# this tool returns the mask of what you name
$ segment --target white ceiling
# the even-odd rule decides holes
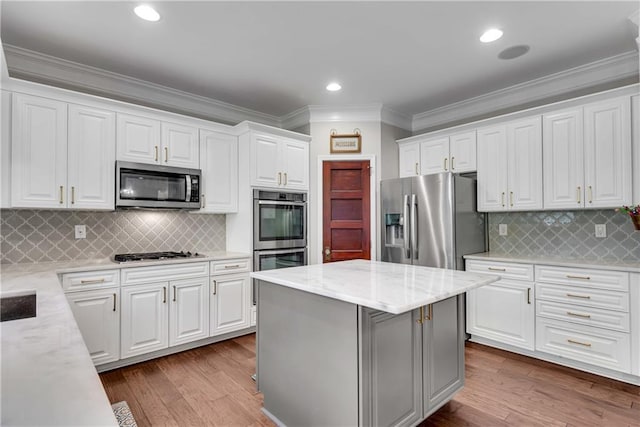
[[[162,16],[161,22],[151,23],[138,19],[131,10],[139,2],[43,2],[2,0],[1,5],[1,40],[5,43],[159,84],[280,117],[306,105],[345,105],[379,103],[404,114],[412,115],[636,49],[637,28],[628,19],[640,6],[638,1],[458,2],[243,2],[202,2],[160,1],[150,2]],[[498,52],[517,44],[531,45],[530,53],[513,60],[498,60]],[[477,40],[484,29],[495,25],[504,30],[504,37],[495,43],[483,44]],[[326,92],[325,85],[332,80],[340,81],[344,89],[336,93]]]

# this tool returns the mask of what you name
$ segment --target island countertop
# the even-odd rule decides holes
[[[498,280],[497,276],[486,275],[453,270],[365,260],[346,261],[256,272],[251,273],[251,277],[284,286],[394,314],[400,314],[430,304],[437,302]]]

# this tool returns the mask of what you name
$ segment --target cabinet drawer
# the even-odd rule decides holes
[[[62,286],[65,292],[69,292],[94,289],[106,288],[120,285],[120,270],[115,270],[107,270],[83,272],[71,273],[62,274]]]
[[[599,366],[623,372],[630,373],[630,343],[629,334],[625,333],[547,319],[537,317],[536,350],[542,351],[582,362]]]
[[[473,272],[495,274],[499,275],[503,278],[530,281],[534,281],[534,270],[533,265],[516,263],[495,262],[471,260],[467,260],[465,268],[466,271]]]
[[[243,272],[246,272],[250,271],[250,260],[246,258],[244,259],[237,259],[214,261],[210,261],[210,267],[211,275],[227,274]]]
[[[590,307],[578,306],[576,305],[537,300],[536,305],[536,314],[543,317],[598,327],[622,331],[623,332],[629,332],[630,318],[629,313],[601,309]]]
[[[620,311],[625,312],[629,311],[629,293],[611,291],[598,289],[541,283],[536,283],[536,299],[566,303],[589,307],[593,307]]]
[[[607,271],[599,270],[572,268],[543,266],[535,266],[535,273],[536,281],[540,282],[571,285],[594,288],[607,289],[618,291],[629,291],[629,274],[624,272]]]
[[[184,279],[205,276],[209,275],[209,264],[205,262],[193,263],[176,264],[160,266],[153,266],[129,268],[122,269],[122,285],[125,286],[146,283]]]

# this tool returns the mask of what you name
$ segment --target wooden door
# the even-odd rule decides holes
[[[370,259],[370,167],[369,160],[363,161],[323,161],[323,262],[328,262],[355,259]]]

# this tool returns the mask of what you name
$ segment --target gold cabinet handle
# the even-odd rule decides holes
[[[237,264],[233,265],[226,265],[225,264],[224,269],[233,269],[240,268],[241,266],[240,264]]]
[[[591,316],[587,314],[573,313],[575,312],[566,311],[567,315],[572,316],[589,319],[591,318]]]
[[[589,194],[589,203],[592,203],[593,199],[592,194],[592,186],[588,186]]]
[[[581,204],[581,188],[579,185],[577,188],[577,204]]]
[[[505,202],[504,200],[505,192],[502,192],[501,195],[501,201],[502,207],[505,207]]]
[[[428,314],[425,319],[426,320],[432,320],[433,318],[433,313],[432,308],[433,304],[429,304],[428,307]]]
[[[415,174],[418,175],[419,175],[419,164],[417,161],[415,164]]]
[[[527,302],[530,306],[531,302],[531,288],[528,288],[527,291]]]
[[[510,206],[513,207],[513,191],[511,191],[510,194]]]
[[[445,171],[449,170],[447,168],[447,163],[448,159],[446,158],[444,158],[444,171]]]
[[[577,298],[586,299],[590,299],[592,298],[588,295],[580,295],[568,293],[565,295],[568,297]]]
[[[567,339],[567,343],[568,342],[572,344],[575,344],[587,347],[591,347],[593,345],[590,343],[585,343],[583,342],[570,339]]]
[[[74,204],[75,202],[75,188],[73,185],[71,188],[71,203]]]
[[[153,148],[155,148],[155,162],[158,162],[158,155],[159,155],[158,151],[158,147],[157,145]]]
[[[507,270],[504,268],[488,267],[488,270],[495,271],[500,271],[504,272]]]
[[[206,203],[205,202],[205,194],[202,194],[201,197],[202,199],[201,204],[201,208],[205,208]]]
[[[64,203],[63,195],[64,187],[62,186],[58,187],[60,188],[60,194],[59,203],[62,204]]]
[[[177,292],[175,284],[173,287],[173,302],[176,302],[177,300]]]
[[[165,287],[163,287],[163,303],[166,303],[167,301],[167,288]]]
[[[419,318],[415,321],[419,324],[423,324],[424,312],[424,307],[422,306],[420,307],[420,311]]]
[[[217,281],[215,280],[213,280],[213,284],[214,288],[213,291],[213,295],[216,295],[217,291]]]
[[[287,185],[288,180],[287,178],[287,174],[286,172],[282,175],[284,175],[284,180],[283,185]]]
[[[590,276],[582,276],[570,275],[566,275],[567,278],[572,279],[589,280],[591,279]]]
[[[281,185],[282,180],[282,176],[281,172],[278,172],[278,185]]]
[[[169,162],[168,161],[168,147],[164,147],[165,153],[165,163]]]
[[[79,282],[82,284],[91,284],[104,283],[106,279],[102,278],[100,279],[82,280]]]
[[[113,310],[115,313],[116,309],[116,297],[117,297],[116,293],[113,293]]]
[[[454,161],[455,157],[452,156],[451,159],[451,170],[453,171],[455,169],[454,166]]]

